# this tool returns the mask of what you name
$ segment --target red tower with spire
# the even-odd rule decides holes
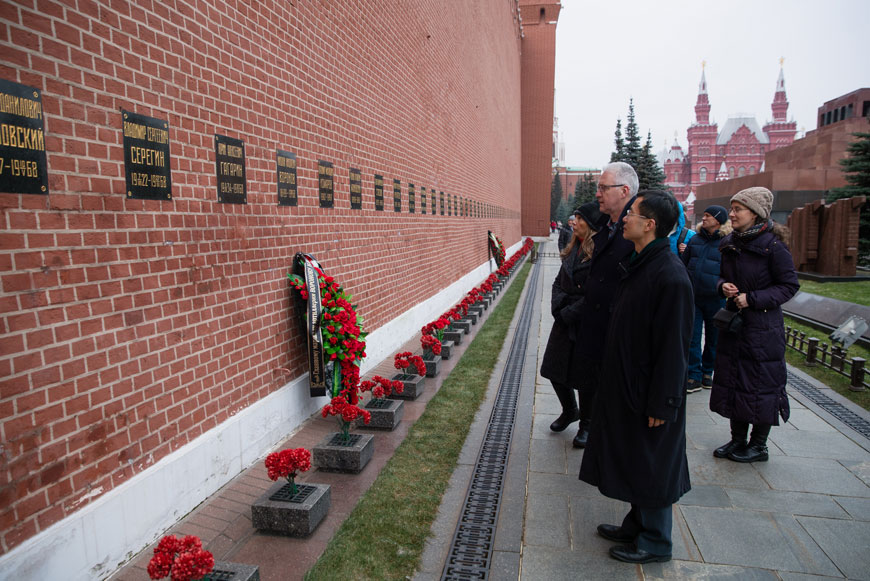
[[[789,145],[793,143],[796,132],[796,121],[787,121],[787,112],[789,104],[786,95],[783,68],[782,70],[782,58],[780,61],[781,66],[775,92],[774,99],[771,105],[773,116],[773,121],[767,123],[762,130],[769,136],[770,142],[770,150]]]
[[[716,161],[717,154],[716,145],[718,130],[718,124],[709,122],[710,107],[704,66],[702,63],[702,73],[695,107],[696,121],[687,129],[688,147],[688,153],[686,157],[686,168],[683,173],[688,179],[688,186],[685,196],[697,184],[714,181],[715,172],[718,168]]]

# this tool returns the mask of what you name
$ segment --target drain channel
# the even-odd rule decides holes
[[[473,475],[442,575],[441,580],[466,580],[487,578],[492,559],[496,526],[511,443],[518,397],[534,303],[537,298],[537,283],[539,270],[537,262],[532,267],[528,291],[522,309],[485,435],[474,469]]]
[[[857,432],[866,438],[870,440],[870,422],[850,410],[841,404],[835,401],[823,393],[810,383],[789,371],[787,375],[788,379],[788,384],[814,403]]]

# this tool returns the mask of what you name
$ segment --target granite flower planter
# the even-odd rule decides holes
[[[369,434],[351,434],[348,442],[342,441],[340,433],[330,433],[320,443],[312,448],[312,462],[318,469],[329,472],[335,472],[356,473],[361,472],[373,456],[374,446],[373,436]]]
[[[394,399],[414,400],[421,395],[425,387],[425,376],[398,374],[392,377],[392,380],[402,381],[404,385],[404,389],[402,394],[394,392],[388,397]]]
[[[328,511],[331,501],[330,485],[321,484],[297,484],[297,493],[293,495],[290,483],[278,481],[252,505],[252,523],[254,528],[295,537],[309,536],[323,519]]]
[[[465,320],[466,319],[471,322],[472,325],[476,325],[477,323],[478,316],[477,312],[469,308],[466,314]]]
[[[445,360],[449,360],[451,355],[451,351],[455,343],[453,341],[449,341],[445,339],[441,343],[442,347],[441,354],[441,358]]]
[[[431,354],[427,357],[424,353],[423,361],[426,366],[426,376],[431,378],[437,376],[440,370],[440,366],[442,358],[441,355],[437,355]]]
[[[460,320],[455,320],[452,324],[453,327],[464,334],[469,334],[472,324],[470,320],[466,319],[458,319]]]
[[[462,340],[462,336],[465,332],[461,330],[450,329],[444,331],[443,336],[445,341],[450,341],[456,345],[460,345]],[[442,343],[442,349],[443,347],[443,341]],[[455,325],[455,320],[453,324]]]
[[[479,320],[483,315],[485,308],[481,302],[479,302],[474,305],[470,306],[468,310],[469,314],[474,314]]]
[[[387,430],[392,430],[396,428],[403,417],[404,409],[404,401],[386,398],[375,398],[366,403],[365,408],[372,415],[369,424],[363,424],[359,427],[374,429]]]
[[[215,561],[213,571],[203,577],[201,581],[260,581],[259,569],[258,566],[236,563],[219,561]]]

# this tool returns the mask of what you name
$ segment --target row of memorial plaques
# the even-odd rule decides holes
[[[44,122],[40,90],[35,88],[0,79],[0,193],[48,194],[47,164],[44,141]],[[135,199],[172,200],[172,192],[169,121],[121,110],[127,198]],[[215,157],[218,201],[222,203],[247,204],[245,149],[244,141],[215,133]],[[278,149],[276,153],[278,204],[284,206],[296,206],[298,202],[297,179],[297,159],[294,153]],[[437,205],[441,215],[456,216],[491,217],[498,215],[498,208],[455,195],[438,192]],[[318,159],[318,190],[320,207],[333,208],[335,200],[334,168],[331,162]],[[420,186],[418,207],[417,189],[413,183],[407,183],[408,213],[436,214],[436,192]],[[362,209],[362,174],[359,169],[349,168],[350,209]],[[384,176],[374,174],[374,210],[384,211]],[[401,180],[393,179],[393,207],[395,212],[402,212],[402,195]]]

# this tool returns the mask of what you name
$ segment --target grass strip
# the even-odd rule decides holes
[[[866,409],[870,410],[870,390],[856,392],[849,389],[850,382],[849,378],[821,365],[811,367],[806,365],[806,356],[790,347],[786,347],[786,362],[820,381],[848,399]],[[830,347],[831,341],[826,334],[786,316],[785,319],[786,325],[806,333],[807,337],[817,337],[821,343],[827,343]],[[861,357],[870,361],[870,350],[854,343],[847,351],[847,361],[853,357]],[[830,362],[830,357],[826,360]]]
[[[322,556],[305,576],[305,580],[364,579],[381,580],[410,578],[419,565],[424,545],[476,413],[485,397],[486,391],[531,266],[527,261],[450,374],[379,475],[331,540]]]
[[[866,306],[870,304],[870,278],[866,281],[838,282],[820,282],[802,279],[799,281],[801,291]]]

